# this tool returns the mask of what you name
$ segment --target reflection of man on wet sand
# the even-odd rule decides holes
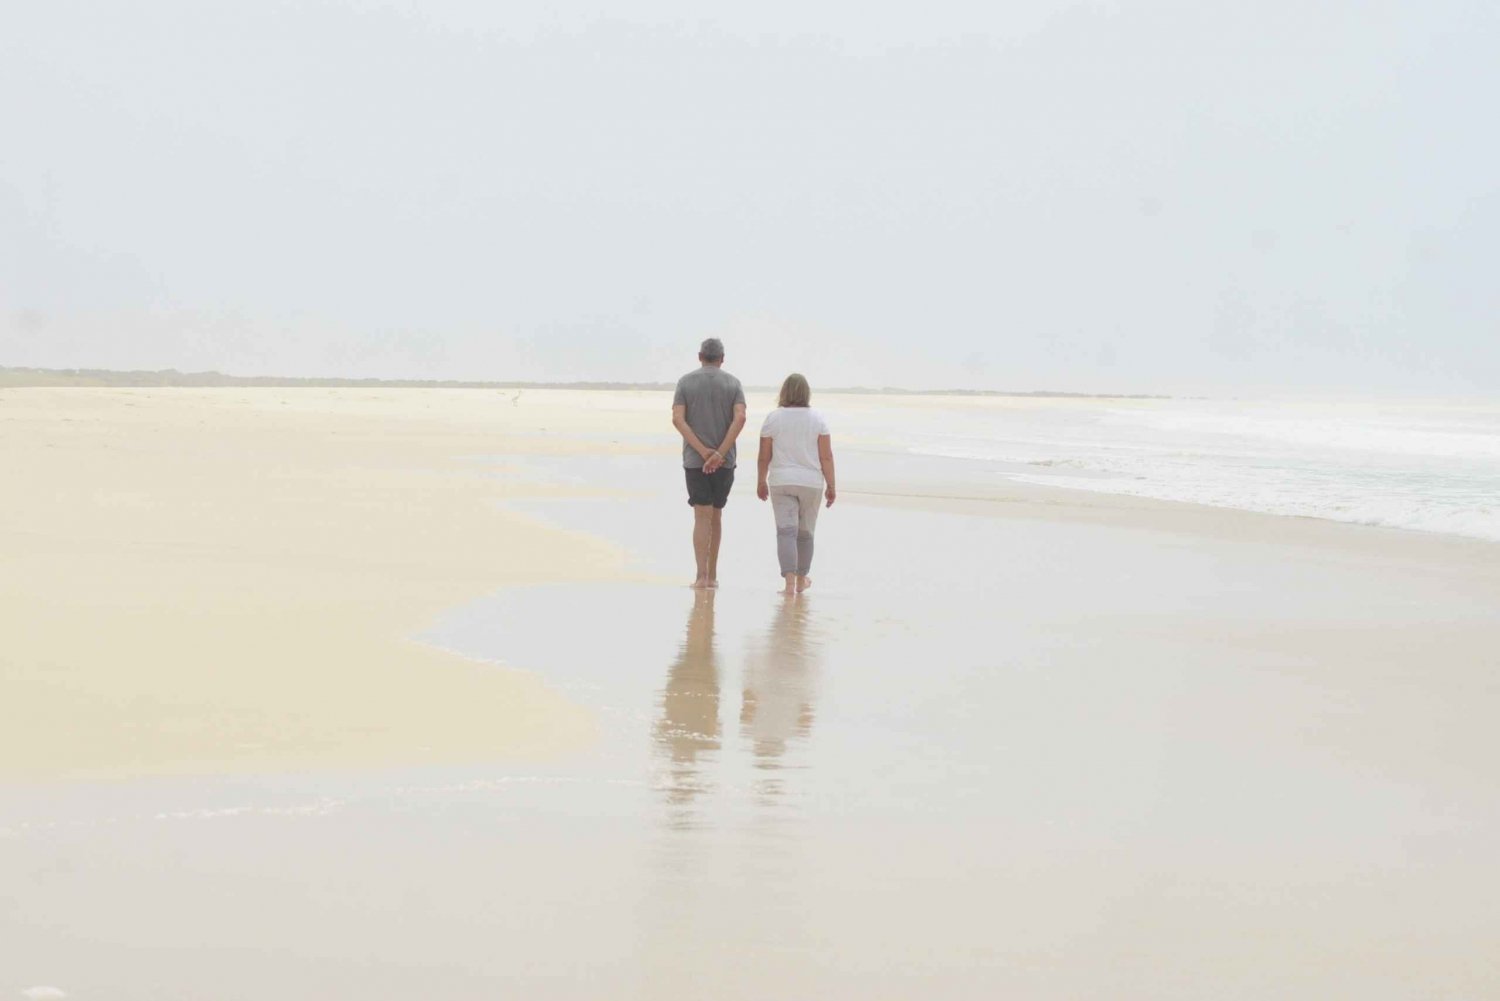
[[[807,738],[812,727],[816,659],[807,606],[802,602],[788,600],[782,602],[770,627],[763,647],[754,653],[747,667],[740,723],[741,734],[751,742],[759,769],[781,768],[780,760],[791,740]]]
[[[719,700],[720,694],[717,657],[714,648],[714,591],[699,591],[695,595],[681,650],[670,668],[661,703],[661,715],[654,732],[656,746],[671,762],[668,797],[671,803],[685,804],[704,788],[697,766],[698,755],[715,752],[720,748]]]

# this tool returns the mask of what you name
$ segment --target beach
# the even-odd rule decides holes
[[[559,532],[540,537],[525,519],[496,513],[496,500],[523,488],[464,459],[493,449],[499,431],[455,412],[437,420],[424,402],[392,396],[248,392],[9,390],[0,406],[5,464],[13,478],[4,498],[5,570],[0,579],[8,696],[0,709],[0,773],[8,777],[96,777],[271,767],[467,759],[494,751],[549,751],[588,739],[589,722],[530,678],[502,673],[436,654],[408,639],[427,619],[449,605],[504,582],[610,575],[619,559],[609,545]]]
[[[1071,489],[979,453],[895,448],[891,428],[935,411],[963,422],[1023,422],[1056,410],[1121,404],[853,395],[814,401],[834,414],[841,497],[820,522],[813,590],[791,601],[778,596],[770,513],[756,500],[747,447],[729,509],[718,591],[695,593],[678,448],[664,395],[645,391],[37,388],[0,390],[0,459],[12,474],[0,505],[0,998],[47,986],[78,998],[589,997],[1478,998],[1497,995],[1499,794],[1500,550],[1489,540]],[[771,401],[752,393],[747,445]]]

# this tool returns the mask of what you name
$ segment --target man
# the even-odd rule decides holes
[[[673,405],[673,424],[684,440],[683,453],[688,499],[694,514],[693,542],[697,568],[694,588],[717,587],[717,561],[721,538],[722,512],[733,484],[736,461],[736,440],[746,422],[746,403],[740,380],[722,370],[725,349],[718,338],[703,340],[699,354],[700,368],[683,376],[677,383]]]

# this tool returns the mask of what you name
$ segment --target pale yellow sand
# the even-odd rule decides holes
[[[482,456],[498,454],[601,454],[673,448],[664,393],[458,390],[29,388],[0,391],[0,637],[0,777],[79,777],[484,760],[498,756],[549,754],[588,741],[591,719],[526,672],[466,661],[410,639],[446,609],[506,584],[618,577],[623,556],[604,541],[544,527],[498,506],[503,498],[556,492]],[[1450,579],[1455,595],[1496,591],[1494,548],[1484,543],[1002,483],[985,491],[845,476],[844,503],[910,506],[1161,531],[1203,540],[1280,546],[1288,559],[1322,562],[1330,551],[1342,551],[1381,580],[1435,574]],[[868,397],[839,399],[842,410],[925,407],[1036,408],[1070,404],[1042,399],[948,400]],[[751,410],[763,414],[770,401],[756,397]]]
[[[7,778],[389,764],[385,769],[93,784],[0,781],[1,994],[52,983],[78,998],[518,997],[1327,999],[1500,997],[1494,934],[1500,564],[1490,543],[1015,485],[847,447],[840,503],[820,526],[819,587],[803,599],[776,599],[770,515],[741,492],[726,539],[725,586],[712,596],[617,576],[686,570],[687,541],[663,394],[304,390],[0,392],[0,758]],[[608,491],[610,501],[524,507],[632,549],[632,555],[497,509],[505,497]],[[433,622],[442,642],[597,696],[594,722],[524,673],[441,654],[409,640]],[[927,407],[932,400],[840,400],[856,443],[860,408]],[[597,732],[591,752],[535,764],[491,760],[573,749]],[[1047,407],[1055,401],[948,401],[952,407]],[[558,588],[497,586],[547,580],[594,581]]]
[[[578,408],[529,404],[524,428],[510,394],[468,391],[11,389],[0,392],[0,637],[0,776],[42,778],[461,760],[552,752],[589,739],[591,719],[528,675],[438,652],[408,639],[442,609],[510,582],[595,578],[617,572],[620,555],[603,543],[549,529],[497,509],[497,499],[520,488],[472,457],[497,450],[559,451],[577,447],[539,427],[577,421]]]

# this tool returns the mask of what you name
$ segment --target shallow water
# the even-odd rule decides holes
[[[535,460],[528,475],[625,489],[625,498],[517,503],[533,517],[614,538],[633,552],[635,580],[501,590],[451,612],[422,640],[535,672],[600,715],[598,744],[568,761],[366,773],[158,780],[111,785],[0,788],[0,995],[52,984],[79,998],[717,997],[1382,998],[1492,996],[1500,987],[1491,959],[1497,886],[1492,847],[1500,833],[1492,652],[1465,639],[1491,621],[1492,593],[1277,546],[1195,543],[1165,532],[879,508],[842,501],[820,521],[814,591],[790,601],[777,595],[771,517],[743,481],[729,510],[719,592],[687,590],[689,511],[657,461],[623,459]]]

